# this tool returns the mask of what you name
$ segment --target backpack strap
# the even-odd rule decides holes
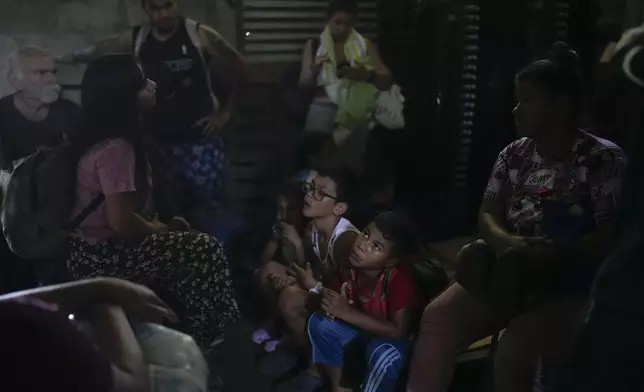
[[[93,199],[91,203],[86,207],[70,222],[65,226],[65,231],[70,232],[74,231],[82,222],[102,204],[106,197],[102,194]]]
[[[189,18],[185,18],[185,25],[186,31],[194,47],[197,49],[203,64],[206,65],[206,62],[204,54],[204,48],[199,31],[200,23],[194,20]]]
[[[187,33],[193,46],[196,48],[201,60],[202,65],[204,74],[205,74],[207,85],[216,107],[218,107],[218,101],[212,89],[212,78],[210,70],[204,54],[205,49],[203,44],[199,30],[201,24],[194,20],[189,18],[185,18],[184,22]]]
[[[211,88],[211,77],[206,60],[204,54],[204,46],[202,42],[200,32],[199,34],[200,23],[193,20],[189,18],[185,18],[185,27],[192,44],[196,48],[201,59],[202,65],[204,69],[206,76],[209,88]]]
[[[136,59],[139,60],[140,51],[142,46],[150,32],[150,25],[147,23],[145,23],[140,26],[136,27],[133,33],[135,35],[133,52]]]

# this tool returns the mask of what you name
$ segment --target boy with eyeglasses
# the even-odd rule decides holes
[[[277,292],[277,307],[296,346],[303,349],[308,347],[308,337],[306,331],[308,312],[306,306],[309,292],[322,285],[338,291],[348,272],[349,256],[354,242],[360,231],[344,217],[355,197],[358,180],[349,169],[341,168],[318,169],[317,174],[307,186],[304,199],[303,214],[310,221],[302,238],[293,226],[285,223],[280,226],[280,234],[283,240],[291,242],[296,252],[296,262],[289,266],[276,262],[270,262],[266,264],[260,274]],[[283,360],[275,354],[266,361],[267,368],[260,364],[260,370],[268,376],[278,376],[287,372],[297,361],[290,357]],[[267,333],[262,337],[268,340],[272,337]],[[258,343],[262,343],[259,339],[253,339]]]

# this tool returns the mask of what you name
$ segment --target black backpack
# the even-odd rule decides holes
[[[51,257],[59,251],[64,244],[68,235],[80,225],[84,219],[100,206],[104,199],[103,195],[96,198],[77,216],[72,219],[71,215],[75,200],[76,178],[76,167],[79,155],[70,144],[66,143],[60,146],[41,150],[29,156],[13,162],[12,168],[0,171],[0,178],[3,194],[3,201],[0,216],[5,238],[10,249],[19,257],[29,259],[43,259]]]

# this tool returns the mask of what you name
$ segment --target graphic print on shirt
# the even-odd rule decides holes
[[[557,175],[557,171],[552,168],[542,168],[540,169],[528,174],[526,181],[524,182],[524,186],[526,190],[532,193],[544,193],[550,191],[554,189],[556,175]]]
[[[507,226],[517,234],[528,236],[541,236],[555,226],[554,222],[572,221],[567,226],[576,230],[590,217],[590,221],[598,222],[613,219],[615,215],[616,198],[619,194],[621,175],[625,162],[625,157],[621,149],[612,143],[596,137],[581,130],[568,155],[555,162],[546,163],[537,151],[535,142],[528,138],[522,138],[508,145],[499,155],[494,167],[484,195],[486,200],[497,200],[505,206]],[[541,227],[546,214],[546,225],[550,228]],[[584,222],[572,222],[576,220]]]
[[[533,222],[539,222],[543,219],[542,203],[546,200],[565,199],[569,199],[568,185],[566,180],[558,168],[556,167],[541,167],[522,175],[521,178],[522,182],[518,183],[512,195],[507,213],[507,220],[516,222],[515,226],[520,235]]]

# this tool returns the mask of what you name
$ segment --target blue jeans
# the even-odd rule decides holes
[[[361,392],[395,392],[399,376],[407,360],[408,348],[408,342],[379,338],[369,340],[365,353],[367,362],[367,373],[361,385]],[[313,351],[313,363],[339,368],[344,364],[344,346],[356,338],[366,338],[365,334],[342,322],[332,321],[321,315],[315,313],[309,318],[308,331]]]

